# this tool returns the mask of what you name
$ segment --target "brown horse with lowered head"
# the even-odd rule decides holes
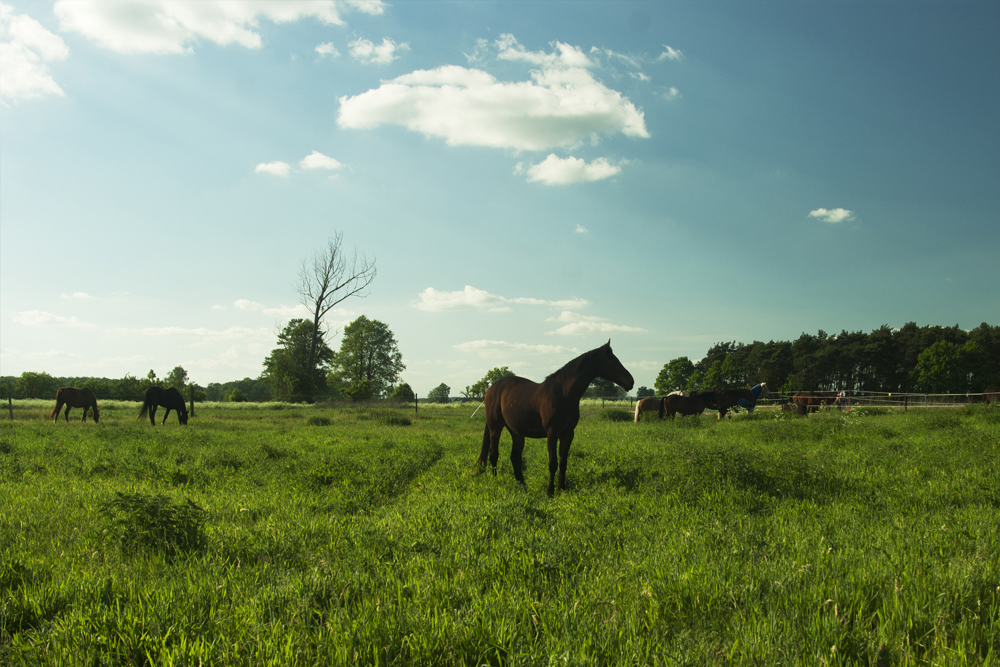
[[[545,438],[547,442],[549,465],[548,497],[553,497],[556,484],[555,476],[558,470],[558,488],[563,490],[569,451],[580,416],[579,403],[584,393],[595,378],[599,377],[618,384],[627,391],[633,387],[634,379],[612,352],[609,340],[606,344],[581,355],[550,375],[540,384],[522,377],[510,376],[502,378],[489,387],[484,398],[486,418],[481,452],[475,466],[482,473],[488,460],[495,475],[499,456],[499,442],[503,428],[507,428],[513,438],[510,458],[517,481],[526,489],[522,471],[522,454],[526,438]]]
[[[836,393],[832,392],[817,392],[808,391],[804,392],[796,392],[792,397],[792,402],[796,407],[796,413],[805,416],[810,412],[817,412],[821,406],[828,406],[833,404],[837,398]]]
[[[677,392],[670,394],[663,399],[664,412],[667,417],[673,419],[676,413],[682,416],[702,414],[706,408],[715,408],[715,402],[714,393],[705,391],[694,391],[687,395]]]
[[[71,408],[83,408],[82,422],[86,422],[88,409],[92,409],[94,422],[99,423],[99,411],[94,393],[88,388],[62,387],[57,390],[56,405],[50,413],[49,418],[57,422],[60,411],[65,405],[65,419],[68,424],[68,416]]]
[[[638,400],[636,403],[634,418],[635,423],[639,423],[642,412],[649,412],[656,411],[660,420],[664,415],[664,399],[651,397],[647,397]]]

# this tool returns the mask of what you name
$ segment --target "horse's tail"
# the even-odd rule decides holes
[[[640,412],[640,403],[642,399],[640,399],[636,401],[636,402],[634,418],[634,423],[638,423],[639,422]]]
[[[481,472],[488,460],[490,444],[490,431],[488,423],[484,428],[482,447],[480,455],[473,467],[473,472]]]
[[[60,397],[62,393],[61,387],[57,392],[56,400],[56,404],[52,411],[50,412],[49,419],[56,419],[60,410],[62,403]]]
[[[150,404],[148,400],[144,398],[143,405],[137,419],[141,420],[146,418],[148,413],[148,409]]]

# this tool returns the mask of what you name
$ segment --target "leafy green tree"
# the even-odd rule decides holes
[[[940,340],[921,352],[918,357],[916,367],[913,372],[914,384],[919,390],[932,393],[951,393],[962,392],[966,383],[966,373],[964,372],[962,350],[959,346],[945,340]]]
[[[685,391],[693,391],[703,389],[704,374],[696,368],[692,374],[684,388]]]
[[[247,402],[247,396],[237,387],[235,387],[227,393],[224,398],[224,402],[233,402],[238,403],[243,402]]]
[[[340,349],[334,358],[335,377],[349,386],[357,389],[359,381],[367,381],[371,397],[380,397],[385,395],[391,387],[397,383],[400,374],[405,368],[397,343],[392,332],[386,324],[377,320],[371,320],[362,315],[346,326],[344,330]]]
[[[468,386],[461,392],[464,397],[474,400],[482,400],[488,388],[493,384],[504,377],[516,375],[506,366],[501,367],[496,367],[487,372],[484,377],[472,385]]]
[[[715,360],[705,373],[701,383],[701,389],[706,390],[717,390],[725,388],[722,370],[723,361]]]
[[[642,386],[637,389],[636,394],[637,399],[656,397],[656,392],[652,389],[650,389],[644,386]]]
[[[366,379],[358,379],[353,381],[341,390],[342,395],[355,402],[370,399],[374,397],[372,386],[370,381]]]
[[[655,381],[654,385],[657,395],[664,396],[674,391],[685,389],[692,375],[695,371],[695,366],[685,355],[671,360],[662,368]]]
[[[627,393],[613,382],[599,377],[594,379],[590,386],[584,393],[584,397],[589,398],[604,398],[610,400],[622,400],[627,397]]]
[[[36,372],[24,371],[18,379],[17,384],[17,393],[23,398],[54,398],[58,383],[56,379],[47,373],[43,372],[40,373]]]
[[[334,359],[334,353],[322,340],[315,357],[313,367],[309,363],[310,351],[313,339],[313,322],[297,318],[291,320],[278,336],[278,345],[264,361],[264,370],[260,378],[270,386],[273,397],[279,400],[297,402],[312,400],[317,389],[325,387],[325,372]]]
[[[165,387],[173,387],[182,390],[187,386],[188,380],[188,372],[181,366],[176,366],[168,375],[164,380]]]
[[[721,365],[720,370],[721,381],[723,386],[722,388],[729,389],[741,387],[746,385],[746,380],[744,374],[737,361],[735,355],[730,355],[725,358]]]
[[[394,401],[405,402],[413,402],[414,398],[414,393],[409,384],[404,382],[393,388],[390,394],[390,399]]]
[[[441,383],[429,392],[426,398],[426,402],[437,403],[448,403],[450,399],[450,393],[451,389],[446,383]]]

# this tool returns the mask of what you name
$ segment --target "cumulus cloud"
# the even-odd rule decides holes
[[[408,43],[397,43],[385,37],[381,44],[377,45],[367,39],[359,38],[349,44],[350,54],[356,61],[366,64],[375,64],[382,65],[387,64],[398,58],[395,52],[410,50]]]
[[[548,185],[563,185],[601,180],[613,176],[621,171],[620,167],[611,163],[605,158],[598,158],[589,163],[582,159],[573,157],[561,158],[551,153],[543,162],[526,168],[520,162],[515,168],[515,173],[527,172],[527,182],[538,182]]]
[[[659,61],[667,60],[676,61],[680,61],[684,59],[684,54],[679,50],[671,47],[667,45],[663,45],[664,50],[657,59]]]
[[[474,352],[483,357],[497,356],[501,353],[518,352],[529,352],[543,354],[552,354],[579,353],[578,348],[569,348],[558,345],[512,343],[504,341],[486,340],[479,340],[466,342],[454,345],[455,348],[463,352]]]
[[[57,315],[43,311],[37,310],[17,312],[12,319],[19,324],[26,326],[50,326],[54,325],[67,326],[73,328],[95,328],[96,325],[86,322],[74,316],[68,317]]]
[[[52,77],[46,63],[65,59],[69,54],[69,49],[61,38],[43,27],[38,21],[24,14],[17,14],[11,6],[0,2],[0,100],[9,101],[38,98],[47,95],[64,96],[64,92]]]
[[[575,229],[575,233],[579,233],[584,234],[589,233],[588,229],[579,224],[577,224]]]
[[[649,137],[643,114],[626,97],[596,80],[589,69],[593,63],[576,47],[556,43],[553,53],[527,51],[508,34],[495,43],[499,59],[524,62],[539,67],[530,72],[531,81],[501,82],[485,71],[450,64],[430,70],[418,70],[382,83],[380,87],[351,97],[341,96],[337,124],[344,129],[369,129],[385,124],[398,125],[427,136],[443,138],[448,145],[470,145],[519,150],[541,150],[577,144],[587,138],[596,138],[599,134],[620,132],[626,136]]]
[[[267,173],[278,176],[285,177],[289,175],[290,171],[290,166],[288,163],[281,161],[275,161],[267,163],[261,163],[255,166],[255,173]]]
[[[304,169],[319,169],[336,170],[342,168],[343,164],[331,157],[325,155],[317,151],[313,150],[311,154],[302,159],[299,166]]]
[[[830,223],[838,223],[846,221],[850,221],[854,219],[854,215],[852,211],[841,208],[830,209],[820,208],[810,212],[808,216]]]
[[[585,300],[576,298],[553,301],[527,297],[508,298],[490,293],[467,285],[463,290],[455,291],[441,291],[429,287],[419,294],[419,299],[415,305],[418,309],[430,312],[442,312],[467,309],[485,310],[491,312],[502,312],[511,310],[509,304],[542,305],[558,308],[582,307],[589,303]]]
[[[332,42],[320,43],[315,48],[315,52],[321,56],[319,57],[329,56],[334,58],[339,57],[340,53],[335,47]]]
[[[239,310],[258,311],[267,316],[283,318],[310,318],[312,314],[304,305],[298,304],[291,306],[282,305],[275,307],[268,307],[260,303],[245,299],[239,299],[232,304]],[[351,315],[350,311],[339,309],[335,309],[329,312],[335,316],[345,317]]]
[[[682,96],[677,87],[670,87],[659,91],[659,95],[664,99],[671,101],[681,98]]]
[[[280,2],[261,2],[257,0],[123,0],[111,2],[104,0],[60,0],[53,6],[62,30],[80,33],[104,48],[123,53],[151,53],[162,54],[191,52],[193,43],[203,39],[221,45],[235,44],[248,48],[260,48],[263,39],[257,30],[261,17],[276,23],[287,23],[310,17],[329,25],[344,25],[340,10],[349,9],[375,15],[384,13],[384,4],[379,0],[364,2],[349,2],[334,0],[284,0]]]
[[[545,332],[549,334],[572,335],[583,335],[597,333],[626,332],[645,332],[645,329],[623,325],[617,325],[607,321],[606,318],[582,315],[571,311],[562,311],[560,315],[549,319],[548,321],[561,322],[567,323],[553,331]]]

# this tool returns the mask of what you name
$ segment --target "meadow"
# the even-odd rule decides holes
[[[472,475],[485,421],[472,405],[443,409],[331,408],[285,405],[275,409],[200,404],[188,427],[137,422],[138,404],[103,402],[100,424],[46,420],[52,401],[21,401],[0,424],[0,665],[983,665],[1000,663],[1000,410],[987,406],[902,412],[870,408],[800,417],[776,411],[718,421],[710,417],[632,423],[626,411],[586,406],[572,448],[565,491],[546,498],[547,460],[543,441],[529,441],[525,451],[526,493],[510,471],[508,434],[502,439],[499,475]]]

